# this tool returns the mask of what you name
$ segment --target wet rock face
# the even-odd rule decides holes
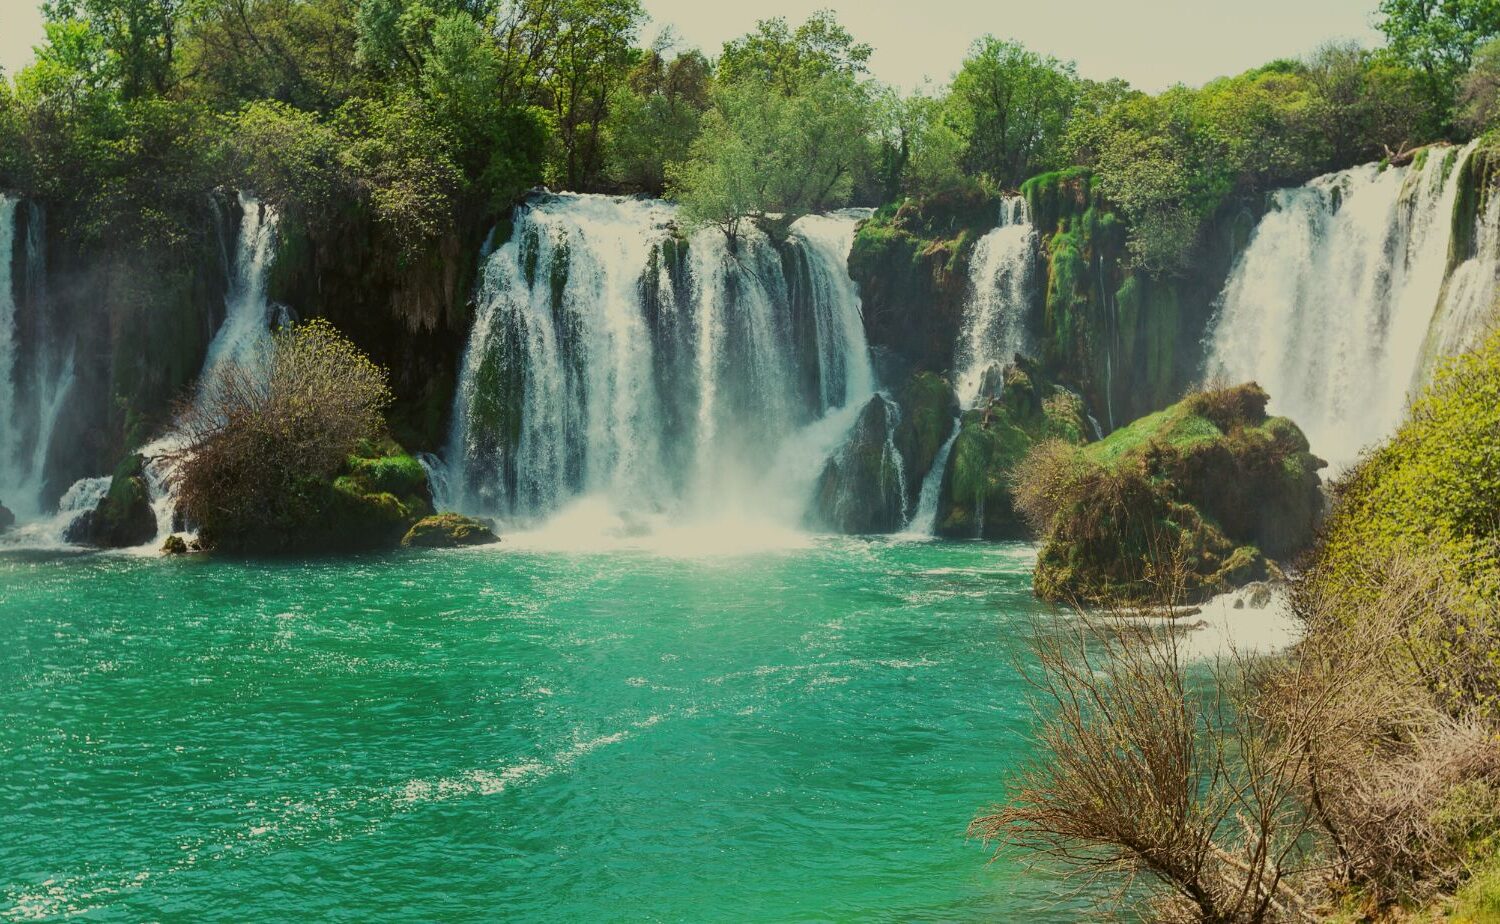
[[[15,524],[16,520],[15,515],[2,503],[0,503],[0,532],[8,529]]]
[[[402,548],[448,548],[483,545],[501,541],[489,524],[483,521],[453,513],[445,513],[424,518],[413,525],[401,542]]]
[[[129,548],[151,542],[157,534],[157,522],[150,500],[150,491],[144,471],[144,460],[139,454],[133,454],[122,460],[115,470],[109,491],[94,509],[79,516],[67,529],[64,538],[71,543],[102,548]]]
[[[1036,483],[1022,487],[1033,496],[1045,496],[1052,509],[1034,579],[1035,590],[1042,599],[1088,605],[1193,603],[1278,573],[1276,561],[1287,561],[1311,544],[1322,508],[1319,471],[1326,464],[1308,451],[1307,439],[1291,420],[1266,416],[1267,394],[1254,383],[1193,394],[1164,410],[1141,419],[1088,447],[1054,450],[1047,467],[1024,466]]]
[[[896,532],[905,525],[907,491],[900,452],[896,448],[892,433],[899,420],[899,408],[887,398],[877,394],[863,409],[846,443],[828,459],[817,481],[807,520],[811,528],[854,535]]]
[[[1037,442],[1053,438],[1076,444],[1084,442],[1087,432],[1083,404],[1077,395],[1046,380],[1037,365],[1018,356],[1014,363],[986,375],[986,386],[979,406],[964,413],[943,480],[939,502],[937,532],[944,537],[1001,540],[1029,537],[1028,526],[1013,509],[1011,473]]]

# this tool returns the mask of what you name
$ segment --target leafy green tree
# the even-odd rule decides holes
[[[187,91],[228,112],[254,100],[273,100],[327,113],[357,92],[369,92],[356,53],[359,36],[352,0],[211,0],[188,24],[180,56]]]
[[[1014,187],[1034,174],[1059,165],[1059,143],[1081,92],[1074,64],[1032,52],[1019,43],[987,36],[975,42],[953,82],[948,105],[952,128],[965,140],[964,166],[1002,186]]]
[[[856,42],[831,11],[823,10],[814,13],[793,31],[785,18],[772,18],[759,21],[755,31],[725,44],[718,65],[719,78],[726,83],[760,82],[788,96],[799,95],[813,82],[832,75],[858,80],[867,74],[867,64],[873,50],[869,45]]]
[[[120,90],[127,100],[149,94],[163,95],[175,82],[174,59],[181,22],[192,10],[192,0],[47,0],[43,7],[47,20],[80,20],[86,22],[112,58]]]
[[[699,132],[702,115],[710,103],[711,71],[707,60],[697,51],[683,52],[669,61],[661,49],[651,49],[631,71],[611,101],[608,123],[608,178],[616,187],[659,195],[665,190],[667,164],[686,159]]]
[[[1469,70],[1475,51],[1486,41],[1500,35],[1500,0],[1380,0],[1378,26],[1386,36],[1392,53],[1422,74],[1424,86],[1430,102],[1446,117],[1452,110],[1457,82]]]
[[[870,104],[866,88],[845,75],[829,74],[813,81],[794,97],[771,91],[759,79],[718,87],[713,108],[706,113],[688,160],[669,169],[669,188],[692,221],[717,225],[733,240],[741,220],[748,218],[780,228],[799,216],[847,202],[859,164],[867,157]]]
[[[552,114],[556,137],[556,151],[548,168],[549,180],[573,190],[595,186],[603,176],[605,143],[603,128],[608,115],[610,100],[634,60],[634,36],[644,16],[639,0],[552,0],[557,9],[555,49],[551,66],[544,72],[543,87]]]
[[[726,43],[711,107],[704,115],[701,130],[686,161],[668,167],[669,194],[681,201],[689,220],[718,225],[733,241],[741,220],[748,217],[764,225],[781,227],[800,215],[848,202],[856,177],[867,168],[874,109],[872,87],[861,78],[870,49],[856,43],[829,13],[818,13],[794,31],[781,19],[763,20],[751,35]]]
[[[1484,45],[1475,53],[1472,68],[1461,82],[1458,100],[1458,121],[1468,130],[1476,134],[1482,133],[1500,123],[1500,40],[1492,40]]]

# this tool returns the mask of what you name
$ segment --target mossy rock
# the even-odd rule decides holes
[[[415,522],[433,514],[429,485],[420,463],[389,440],[362,446],[331,479],[310,474],[293,479],[287,491],[270,502],[275,509],[274,526],[252,533],[235,529],[233,524],[218,523],[203,528],[201,535],[205,545],[219,551],[248,554],[346,553],[396,548]]]
[[[1266,416],[1267,394],[1252,383],[1195,394],[1081,449],[1066,463],[1068,474],[1048,488],[1056,509],[1045,532],[1034,578],[1034,589],[1042,599],[1092,605],[1127,603],[1193,603],[1272,574],[1274,560],[1288,560],[1311,545],[1323,507],[1318,471],[1326,464],[1309,452],[1306,438],[1290,420]]]
[[[160,551],[165,555],[184,555],[189,553],[189,546],[185,539],[181,536],[175,533],[168,536],[162,546]]]
[[[1028,528],[1013,507],[1011,473],[1038,441],[1055,438],[1079,445],[1085,441],[1087,420],[1082,401],[1077,395],[1046,380],[1036,364],[1019,356],[999,374],[999,395],[964,413],[942,481],[938,511],[937,534],[951,538],[1014,539],[1028,537]]]
[[[423,518],[413,525],[401,541],[401,546],[407,548],[449,548],[492,544],[501,541],[490,526],[482,521],[453,513],[444,513]]]
[[[0,532],[13,527],[16,521],[16,517],[12,511],[0,503]]]
[[[94,510],[85,512],[72,523],[65,532],[65,539],[71,543],[102,548],[127,548],[139,546],[152,541],[157,533],[156,517],[151,505],[149,485],[144,472],[144,458],[137,453],[124,458],[117,466],[112,477],[110,489]]]
[[[901,416],[894,435],[895,444],[901,456],[907,491],[906,505],[914,506],[922,483],[952,431],[954,420],[960,415],[957,395],[947,379],[933,372],[921,372],[912,376],[896,397]]]
[[[902,464],[899,452],[894,452],[890,432],[899,412],[884,396],[875,395],[863,409],[846,443],[828,459],[817,480],[811,505],[806,520],[812,528],[853,535],[889,533],[904,527],[907,509]]]

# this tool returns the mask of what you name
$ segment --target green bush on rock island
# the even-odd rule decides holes
[[[1197,392],[1165,410],[1146,417],[1089,446],[1079,447],[1062,440],[1049,440],[1034,447],[1015,471],[1016,504],[1043,541],[1034,578],[1034,590],[1042,599],[1092,605],[1194,602],[1271,574],[1277,561],[1286,561],[1312,543],[1323,504],[1318,471],[1326,464],[1310,453],[1306,438],[1292,421],[1266,415],[1267,394],[1254,383]]]

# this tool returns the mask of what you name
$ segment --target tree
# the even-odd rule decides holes
[[[548,169],[549,179],[570,189],[586,189],[596,184],[602,176],[605,142],[602,129],[608,115],[610,99],[632,62],[634,35],[644,15],[639,0],[556,0],[558,14],[553,65],[544,73],[543,82],[556,133],[557,150]]]
[[[681,202],[689,220],[718,225],[733,241],[742,218],[750,217],[764,224],[786,225],[798,216],[845,203],[869,157],[873,112],[872,89],[861,77],[869,47],[856,44],[828,13],[819,13],[794,31],[781,19],[762,21],[754,33],[726,44],[711,107],[703,116],[701,130],[685,161],[667,167],[669,193]]]
[[[964,167],[1002,186],[1015,187],[1034,174],[1059,165],[1059,143],[1081,90],[1073,63],[1031,52],[1019,43],[988,36],[976,41],[953,82],[949,103],[950,124],[965,142]]]
[[[1464,77],[1460,85],[1457,116],[1460,124],[1474,134],[1482,133],[1500,122],[1500,40],[1492,40],[1484,45],[1475,53],[1472,68]]]
[[[718,65],[720,79],[727,83],[760,82],[788,96],[799,95],[813,82],[833,74],[856,80],[867,74],[867,63],[872,51],[871,46],[856,42],[831,11],[823,10],[814,13],[793,31],[783,17],[760,20],[755,31],[725,44]]]
[[[1470,67],[1474,53],[1483,42],[1500,35],[1500,0],[1380,0],[1378,28],[1386,35],[1392,53],[1421,73],[1429,102],[1443,114],[1445,123],[1452,110],[1457,82]]]
[[[182,510],[200,526],[205,541],[227,547],[276,550],[294,544],[298,535],[326,514],[327,486],[363,441],[379,440],[385,429],[383,412],[392,399],[385,373],[326,321],[316,320],[276,334],[266,362],[228,365],[179,411],[182,446],[166,460],[178,484]]]
[[[174,60],[179,30],[183,19],[191,9],[191,0],[49,0],[42,5],[46,16],[51,21],[74,19],[86,22],[115,60],[115,75],[124,98],[133,99],[148,94],[162,95],[175,81]]]
[[[617,89],[609,107],[607,160],[609,181],[622,188],[659,195],[665,190],[667,164],[685,160],[699,131],[702,115],[710,103],[711,73],[707,60],[697,51],[684,52],[669,60],[660,46],[647,52]]]

